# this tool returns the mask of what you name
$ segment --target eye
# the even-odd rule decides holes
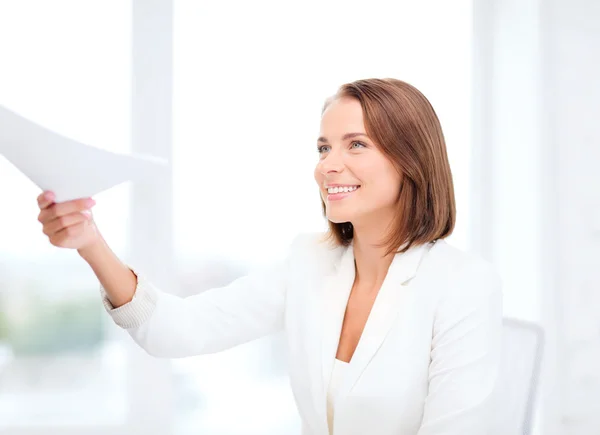
[[[351,143],[351,147],[353,147],[355,145],[360,145],[362,147],[366,147],[366,145],[361,142],[357,141],[355,141]]]
[[[326,148],[330,147],[327,145],[320,145],[322,146],[318,146],[317,149],[318,153],[321,154],[324,152],[325,152],[325,148]]]

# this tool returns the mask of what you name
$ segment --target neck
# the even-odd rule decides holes
[[[354,226],[353,243],[353,249],[356,267],[356,283],[360,282],[365,288],[379,288],[383,282],[395,255],[394,253],[385,256],[386,246],[377,246],[382,244],[387,233],[381,229],[386,227],[380,225],[368,227],[358,227]]]

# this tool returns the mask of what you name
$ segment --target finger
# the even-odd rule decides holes
[[[83,210],[89,209],[95,205],[95,201],[90,198],[85,198],[59,203],[55,203],[41,211],[38,217],[38,221],[45,224],[59,217],[67,215],[71,213],[85,211]]]
[[[54,202],[55,196],[53,192],[49,191],[45,191],[37,197],[37,199],[38,205],[40,209],[42,209],[46,208]]]
[[[56,246],[60,246],[66,239],[71,238],[75,238],[82,234],[85,228],[86,222],[81,222],[74,225],[64,228],[51,236],[49,238],[50,243]]]
[[[65,228],[85,221],[91,219],[91,214],[89,215],[84,214],[84,212],[76,212],[68,215],[62,216],[53,220],[46,224],[43,228],[43,233],[48,236],[51,236]]]

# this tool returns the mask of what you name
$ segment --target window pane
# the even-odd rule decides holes
[[[127,394],[124,381],[125,367],[124,350],[100,303],[96,278],[75,252],[54,248],[41,232],[36,201],[40,190],[0,155],[0,173],[1,199],[6,208],[0,218],[0,426],[88,424],[121,422],[125,417]],[[0,2],[0,104],[58,133],[95,146],[113,151],[128,151],[130,140],[130,61],[131,2],[119,0],[88,1],[58,0],[53,2],[22,0],[15,2]],[[104,235],[119,255],[125,252],[129,185],[122,185],[94,197],[99,202],[94,211],[95,218]]]

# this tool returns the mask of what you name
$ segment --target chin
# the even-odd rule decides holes
[[[333,223],[338,224],[344,223],[349,221],[349,219],[340,219],[332,218],[328,217],[328,220]]]
[[[334,223],[338,224],[352,221],[353,215],[354,214],[346,213],[327,213],[327,219],[333,223]]]

